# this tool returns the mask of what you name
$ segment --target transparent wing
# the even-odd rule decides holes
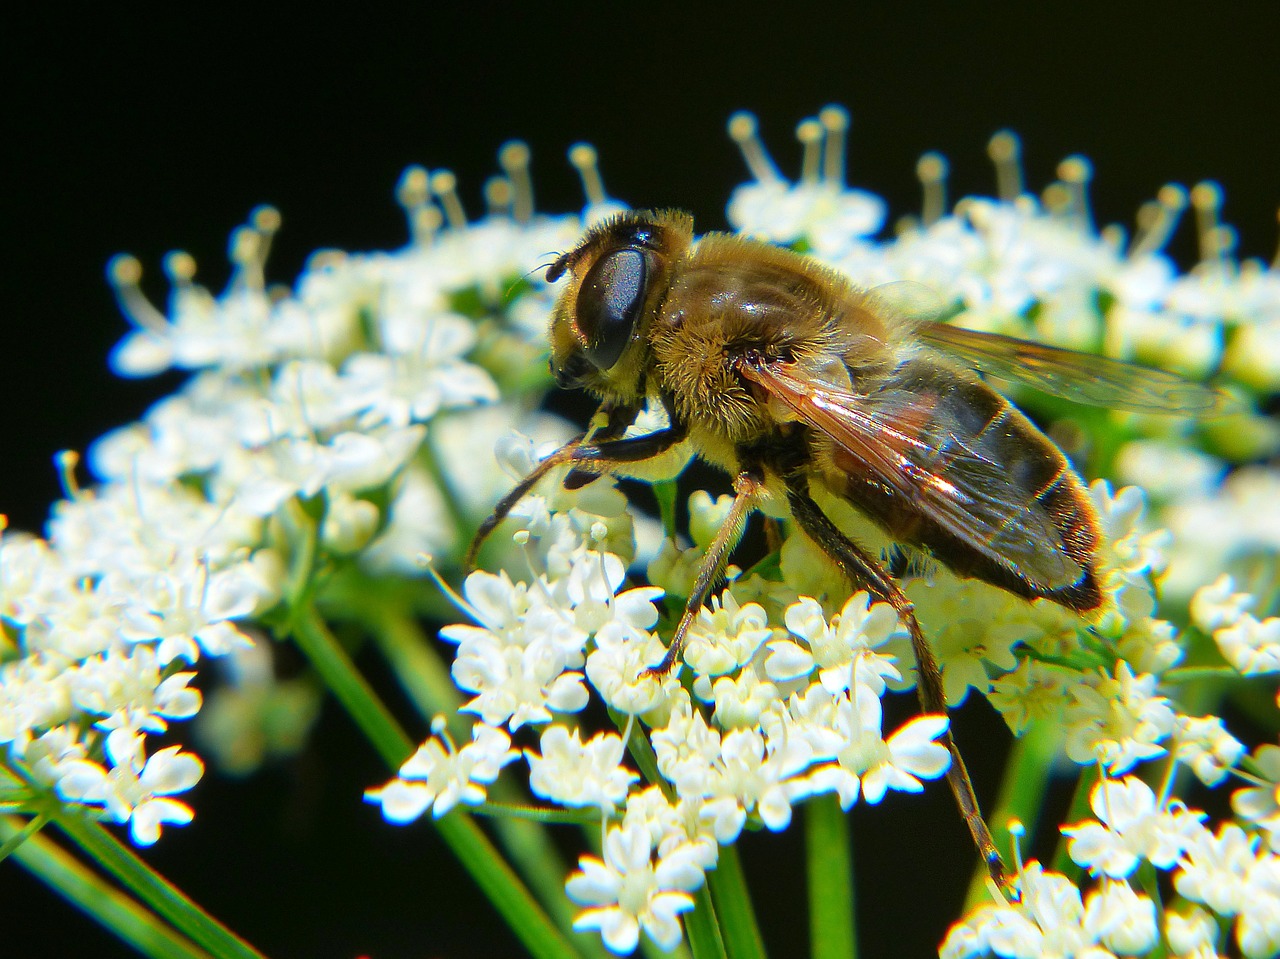
[[[1049,590],[1072,586],[1085,574],[1081,566],[1064,551],[1059,531],[1040,503],[1013,484],[1007,468],[980,453],[965,441],[964,431],[947,416],[940,416],[930,396],[891,388],[863,396],[823,381],[788,363],[768,363],[756,356],[740,361],[741,373],[791,410],[798,419],[826,436],[907,503],[965,543],[1001,565],[1018,570],[1025,577]]]
[[[1241,410],[1240,403],[1221,390],[1185,379],[1175,373],[1080,352],[1056,348],[993,333],[979,332],[937,322],[922,323],[917,335],[929,345],[982,373],[1003,379],[1024,383],[1044,392],[1085,404],[1146,413],[1167,413],[1202,416],[1223,415]]]

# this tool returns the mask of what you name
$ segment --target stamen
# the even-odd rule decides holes
[[[918,161],[916,171],[923,188],[922,221],[926,228],[941,219],[945,212],[946,204],[946,180],[949,170],[947,161],[942,154],[931,151],[922,155]]]
[[[1079,155],[1073,155],[1066,158],[1058,165],[1057,174],[1069,192],[1070,200],[1069,214],[1078,221],[1082,228],[1089,232],[1093,230],[1092,216],[1087,191],[1088,184],[1092,177],[1092,167],[1087,158]]]
[[[489,216],[510,216],[512,212],[513,190],[511,181],[504,177],[494,176],[485,181],[484,194]]]
[[[1139,231],[1131,245],[1129,255],[1131,259],[1158,252],[1164,248],[1175,229],[1187,204],[1187,192],[1181,185],[1170,183],[1161,188],[1155,202],[1142,205],[1138,215]]]
[[[1270,269],[1280,271],[1280,240],[1278,240],[1277,249],[1276,253],[1273,258]],[[1280,224],[1280,208],[1277,211],[1277,220]]]
[[[1123,226],[1119,224],[1110,224],[1100,229],[1100,238],[1109,249],[1118,256],[1123,255],[1126,241],[1126,232]]]
[[[261,205],[251,210],[249,222],[251,227],[259,234],[260,239],[258,253],[263,269],[268,258],[275,234],[279,231],[282,220],[280,212],[275,208],[268,205]]]
[[[427,169],[419,165],[411,165],[404,170],[396,187],[396,200],[405,212],[412,241],[417,246],[429,246],[442,222],[442,217],[438,209],[431,203],[430,176]]]
[[[448,227],[460,232],[467,229],[467,219],[456,190],[457,182],[456,176],[449,170],[440,170],[430,176],[430,190],[440,201]]]
[[[429,174],[426,168],[420,165],[409,165],[403,172],[396,186],[396,200],[408,214],[429,202],[430,196]]]
[[[165,315],[149,301],[141,290],[139,284],[142,274],[141,263],[131,255],[119,254],[108,260],[107,277],[122,312],[128,320],[138,327],[159,334],[163,334],[169,329]]]
[[[433,735],[441,741],[448,755],[452,756],[456,754],[456,745],[451,736],[448,730],[446,717],[441,714],[437,714],[431,719],[430,729]]]
[[[568,160],[576,170],[580,178],[587,206],[595,206],[607,202],[607,197],[599,170],[597,150],[590,144],[584,142],[571,145],[568,154]]]
[[[184,251],[177,250],[167,253],[163,261],[163,268],[166,275],[172,285],[180,290],[185,290],[191,287],[196,271],[196,264],[194,258]]]
[[[1070,215],[1072,208],[1072,196],[1068,187],[1060,182],[1055,182],[1048,185],[1041,194],[1041,201],[1046,212],[1055,217],[1066,217]]]
[[[57,470],[65,498],[76,501],[82,497],[83,492],[78,483],[75,472],[81,458],[79,453],[73,450],[64,450],[54,455],[55,470]]]
[[[1024,192],[1024,184],[1021,163],[1021,150],[1020,141],[1016,134],[1008,130],[1001,130],[994,134],[988,144],[988,155],[995,167],[997,186],[997,195],[1002,201],[1011,202]]]
[[[797,125],[796,136],[802,147],[802,157],[801,182],[810,185],[816,185],[819,181],[822,156],[822,142],[824,138],[824,131],[820,122],[815,118],[807,118]]]
[[[253,291],[261,291],[265,286],[264,260],[258,255],[263,241],[262,235],[251,226],[245,225],[233,230],[229,242],[228,257],[234,267],[230,287],[234,289],[247,289]]]
[[[499,162],[511,183],[514,196],[513,209],[513,217],[517,223],[526,224],[531,220],[534,212],[534,198],[532,181],[529,170],[531,159],[531,152],[527,143],[517,140],[512,140],[503,145],[499,152]]]
[[[1218,245],[1219,212],[1222,204],[1222,191],[1220,186],[1212,181],[1202,181],[1194,186],[1190,193],[1190,202],[1195,211],[1201,263],[1219,259],[1220,251]]]
[[[912,214],[906,214],[896,220],[893,227],[894,236],[899,239],[919,232],[921,228],[919,218]]]
[[[416,244],[420,246],[429,246],[444,224],[444,216],[438,207],[432,204],[426,204],[414,211],[410,223],[411,234]]]
[[[728,134],[738,146],[752,176],[761,183],[777,183],[783,179],[758,135],[758,125],[756,117],[748,111],[738,111],[731,116],[728,123]]]
[[[435,567],[433,557],[426,553],[420,553],[416,558],[417,564],[424,569],[445,597],[458,609],[465,615],[477,623],[483,624],[484,620],[480,613],[446,582]]]
[[[850,126],[850,116],[847,110],[840,106],[833,104],[823,108],[819,113],[818,118],[826,133],[823,168],[823,181],[842,189],[845,182],[845,173],[847,134]]]
[[[1011,838],[1013,859],[1015,864],[1015,874],[1021,876],[1025,867],[1021,847],[1021,843],[1026,831],[1024,826],[1018,819],[1011,819],[1006,827]]]

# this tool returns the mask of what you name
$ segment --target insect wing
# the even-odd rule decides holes
[[[1085,404],[1144,413],[1178,413],[1202,416],[1219,415],[1234,411],[1236,402],[1218,389],[1188,380],[1174,373],[1090,354],[1047,346],[1003,335],[972,330],[931,321],[922,325],[917,333],[927,344],[984,374],[1029,385],[1043,392]]]
[[[1065,552],[1052,518],[1024,491],[1012,485],[1007,468],[974,450],[944,417],[938,417],[928,396],[892,387],[864,396],[821,381],[789,364],[743,361],[740,367],[744,375],[790,409],[796,418],[828,437],[903,500],[963,542],[999,564],[1018,570],[1022,575],[1048,589],[1066,588],[1081,580],[1085,570]]]

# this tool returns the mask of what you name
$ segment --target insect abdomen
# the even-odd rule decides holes
[[[1027,598],[1045,598],[1082,613],[1096,609],[1103,602],[1095,571],[1099,535],[1097,518],[1086,488],[1061,451],[1015,407],[977,378],[923,356],[904,364],[885,387],[912,396],[920,419],[914,440],[932,449],[929,466],[942,481],[961,478],[1026,520],[1027,534],[1014,524],[966,539],[938,520],[925,501],[912,499],[874,479],[868,470],[846,458],[839,463],[846,476],[845,496],[901,542],[922,546],[959,575],[980,579]]]

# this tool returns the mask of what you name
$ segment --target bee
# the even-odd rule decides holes
[[[549,470],[568,464],[567,485],[579,485],[598,473],[621,472],[683,444],[733,477],[734,504],[708,550],[659,673],[674,666],[693,618],[716,585],[751,513],[768,501],[784,504],[792,519],[858,587],[891,604],[910,635],[919,673],[918,694],[925,713],[946,714],[940,668],[900,584],[877,556],[850,538],[819,505],[819,496],[843,500],[868,517],[894,541],[921,550],[963,577],[976,578],[1028,599],[1044,598],[1083,615],[1103,606],[1098,567],[1101,524],[1084,483],[1056,444],[978,374],[1014,378],[1046,391],[1096,404],[1151,411],[1213,412],[1224,404],[1221,393],[1166,372],[909,317],[831,268],[797,252],[752,239],[713,232],[695,240],[691,215],[676,211],[625,212],[596,226],[546,270],[547,281],[566,280],[550,321],[551,368],[560,387],[585,389],[600,400],[601,427],[552,454],[501,501],[477,533],[468,557],[469,568],[482,541]],[[948,731],[950,788],[993,880],[1007,889],[1004,866],[978,806],[962,757]],[[625,430],[650,401],[663,405],[669,425],[649,434],[624,437]]]

